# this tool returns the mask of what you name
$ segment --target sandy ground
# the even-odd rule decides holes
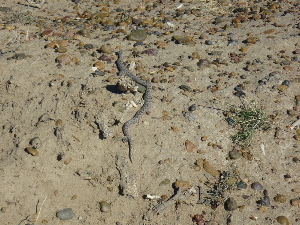
[[[300,117],[295,96],[300,95],[299,82],[299,5],[294,1],[180,1],[80,1],[48,1],[40,8],[30,7],[26,1],[2,1],[1,6],[11,10],[1,8],[0,17],[1,68],[0,103],[1,139],[0,160],[0,220],[3,224],[195,224],[195,214],[203,215],[198,224],[240,224],[255,225],[278,224],[277,216],[285,216],[291,225],[299,223],[299,163],[296,159],[300,157],[298,141],[294,137],[298,130],[289,128]],[[115,64],[119,49],[124,50],[124,62],[136,65],[132,72],[152,81],[152,106],[138,123],[129,127],[134,146],[132,153],[133,163],[128,162],[128,144],[122,141],[122,126],[143,104],[143,94],[122,93],[117,89],[118,69]],[[272,128],[267,131],[259,131],[254,135],[252,145],[246,150],[233,143],[232,138],[238,131],[238,127],[230,126],[225,119],[224,112],[230,110],[230,105],[241,106],[243,102],[248,105],[252,99],[272,118]],[[248,186],[244,189],[226,190],[217,208],[205,201],[217,178],[195,164],[198,159],[205,159],[219,172],[230,171],[234,166],[236,176]],[[125,37],[139,26],[130,22],[118,23],[132,17],[149,23],[144,25],[148,34],[142,45],[134,46],[135,42]],[[178,190],[175,181],[187,181],[188,190],[181,189],[184,196],[172,203],[158,214],[152,208],[161,203],[165,204]],[[67,39],[66,53],[60,53],[44,45]],[[94,73],[92,66],[102,54],[111,58],[111,62],[103,61],[102,73]],[[69,220],[60,220],[55,213],[70,207],[76,216]],[[225,209],[223,202],[230,197],[234,198],[238,207],[233,210]],[[234,160],[228,159],[228,153],[233,150],[244,152],[244,157]],[[72,62],[65,64],[54,61],[61,54],[68,54]],[[89,15],[100,11],[108,13],[104,19],[91,19]],[[266,194],[270,200],[269,207],[257,204]],[[239,84],[246,95],[241,98],[233,94]],[[147,49],[158,49],[158,55],[139,54]],[[111,52],[103,53],[99,50],[101,46],[110,44]],[[253,190],[250,185],[255,182],[262,184],[263,190]],[[192,118],[183,116],[194,103],[196,110],[190,112]],[[287,199],[281,203],[273,199],[280,193]],[[209,66],[200,66],[199,58],[210,61]],[[112,23],[116,30],[104,30],[105,26]],[[105,200],[110,206],[104,209],[99,204]],[[257,7],[259,19],[251,19]],[[41,35],[44,30],[54,30],[50,35]],[[166,47],[159,48],[156,41],[163,41]],[[160,197],[152,200],[145,197],[150,194]],[[76,33],[84,28],[88,34],[82,35]],[[154,26],[153,20],[159,20],[162,26]],[[183,90],[181,85],[187,85],[191,89]],[[103,126],[109,131],[107,137],[103,131]],[[137,107],[131,107],[130,100],[136,103]],[[192,143],[191,148],[186,146],[187,141]],[[182,42],[177,40],[177,36],[184,38]],[[199,201],[199,185],[202,193]],[[280,86],[285,81],[289,84]]]

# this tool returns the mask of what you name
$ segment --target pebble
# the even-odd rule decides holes
[[[246,43],[250,43],[254,44],[260,39],[256,37],[250,37],[245,40]]]
[[[37,150],[31,147],[27,147],[26,150],[26,152],[32,155],[33,156],[37,156],[39,154]]]
[[[95,68],[96,66],[98,70],[104,70],[105,68],[105,66],[103,62],[99,61],[97,61],[94,65]]]
[[[190,111],[195,111],[197,108],[195,104],[191,105],[188,109]]]
[[[204,59],[200,59],[197,63],[197,66],[201,68],[203,68],[207,67],[211,64],[209,60]]]
[[[179,88],[185,91],[191,92],[194,90],[192,88],[186,85],[183,85],[179,86]]]
[[[279,85],[277,89],[282,92],[286,91],[288,87],[289,86],[283,85]]]
[[[258,191],[263,190],[263,186],[259,183],[257,182],[255,182],[251,184],[251,188],[254,190]]]
[[[276,219],[279,224],[285,225],[289,225],[289,220],[284,216],[278,216],[277,219]]]
[[[33,137],[35,138],[31,139],[29,143],[32,147],[32,148],[37,149],[42,145],[41,140],[37,137]]]
[[[300,134],[297,134],[293,136],[295,140],[300,141]]]
[[[111,58],[109,56],[103,55],[98,58],[98,59],[102,61],[111,62]]]
[[[141,29],[133,31],[128,35],[128,39],[132,41],[144,41],[147,37],[147,32],[145,30]]]
[[[190,141],[188,140],[187,139],[185,143],[186,151],[190,153],[193,152],[193,151],[196,147],[197,146]]]
[[[72,219],[75,215],[72,210],[71,208],[68,208],[61,210],[56,213],[56,217],[62,220],[68,220]]]
[[[241,181],[237,184],[237,188],[240,190],[241,189],[246,189],[247,188],[247,184],[245,182]]]
[[[158,47],[158,48],[165,49],[170,45],[166,42],[164,41],[157,41],[156,44]]]
[[[278,194],[274,197],[274,201],[280,203],[285,203],[286,201],[286,196],[282,194]]]
[[[195,115],[191,112],[189,111],[185,113],[184,112],[184,117],[188,119],[190,122],[194,122],[196,119]]]
[[[59,56],[55,59],[56,64],[57,63],[61,63],[67,65],[71,63],[72,62],[72,58],[67,54],[63,54]]]
[[[190,182],[186,181],[178,180],[175,182],[175,187],[178,188],[183,188],[181,189],[186,190],[190,188],[191,186]]]
[[[299,200],[297,199],[291,199],[290,202],[291,205],[294,206],[298,206],[299,204]]]
[[[102,45],[100,48],[100,51],[104,53],[108,53],[108,54],[112,52],[113,50],[111,45],[109,44],[104,44],[106,45]]]
[[[198,52],[193,52],[191,56],[189,57],[192,59],[196,59],[200,60],[201,57],[200,56]]]
[[[229,154],[230,159],[237,159],[241,157],[241,155],[238,151],[232,150],[234,151],[230,151]]]
[[[110,211],[111,207],[111,206],[108,202],[104,201],[102,201],[99,203],[100,207],[100,211],[102,212],[106,212]]]
[[[267,206],[266,207],[270,206],[270,200],[269,196],[264,196],[261,200],[257,201],[257,203],[263,206]]]
[[[66,53],[68,51],[67,48],[57,48],[56,47],[55,52],[62,53]]]
[[[77,33],[77,34],[87,38],[91,38],[91,35],[87,30],[83,29],[81,31],[80,29]]]
[[[158,54],[158,50],[156,49],[149,49],[145,50],[141,53],[151,55],[153,56],[156,56]]]
[[[224,205],[225,209],[229,211],[232,211],[238,208],[238,207],[237,203],[233,197],[229,197],[225,202]]]
[[[203,165],[203,169],[208,173],[215,177],[219,177],[220,175],[219,171],[218,171],[214,168],[213,167],[208,161],[204,160]]]
[[[49,36],[53,35],[54,31],[55,30],[46,30],[42,32],[41,35],[42,36]]]
[[[284,80],[282,83],[282,85],[288,86],[289,88],[290,84],[290,81],[288,80]]]
[[[213,44],[212,41],[206,40],[205,43],[207,45],[212,45]]]

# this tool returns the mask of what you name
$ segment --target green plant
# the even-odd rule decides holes
[[[271,127],[270,124],[269,118],[262,109],[257,107],[254,101],[250,101],[247,105],[243,103],[240,107],[231,106],[230,112],[232,113],[232,116],[226,118],[227,122],[232,124],[239,129],[238,133],[232,137],[233,142],[238,144],[244,147],[248,147],[251,143],[254,134],[259,130],[267,130]]]

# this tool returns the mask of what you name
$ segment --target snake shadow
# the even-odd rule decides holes
[[[119,91],[121,90],[119,90],[117,85],[107,85],[106,88],[106,90],[112,93],[116,94],[120,94],[123,93]]]

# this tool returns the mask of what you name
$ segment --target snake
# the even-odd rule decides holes
[[[123,52],[121,49],[118,53],[118,58],[116,62],[117,68],[118,66],[119,74],[117,75],[121,76],[124,75],[129,77],[130,79],[146,88],[146,90],[144,94],[144,103],[142,106],[135,114],[131,119],[124,123],[122,129],[124,136],[125,136],[124,141],[127,141],[129,146],[129,159],[132,164],[132,155],[131,157],[133,147],[133,143],[131,137],[129,133],[129,127],[133,124],[137,123],[140,119],[146,112],[149,108],[151,105],[152,96],[151,95],[152,89],[150,81],[146,81],[134,75],[128,70],[126,68],[123,62]]]

